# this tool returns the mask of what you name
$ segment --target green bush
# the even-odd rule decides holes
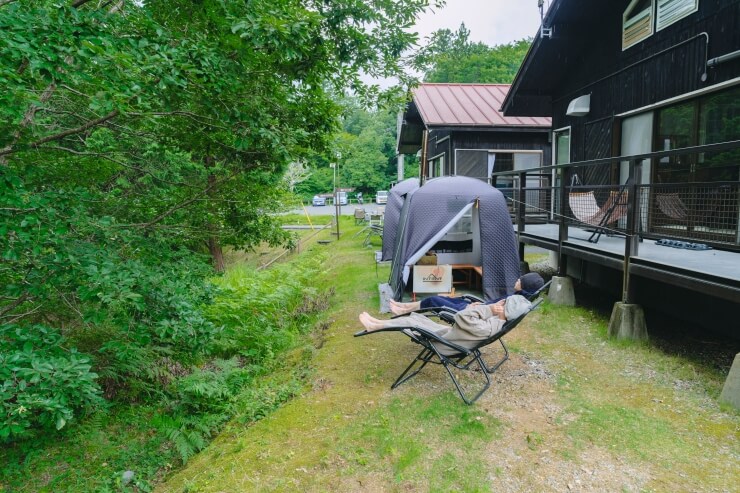
[[[203,369],[198,369],[189,375],[183,377],[174,382],[172,392],[177,398],[177,411],[182,414],[211,413],[221,413],[228,409],[231,403],[243,386],[252,380],[252,372],[248,369],[243,367],[240,359],[235,357],[228,360],[215,360]]]
[[[96,381],[97,375],[91,371],[90,358],[74,349],[67,350],[63,348],[64,338],[54,329],[39,325],[27,328],[9,324],[0,326],[0,404],[2,408],[0,419],[0,441],[10,441],[31,435],[37,429],[61,429],[83,411],[102,406],[103,402],[100,389]]]
[[[313,285],[313,281],[323,270],[322,265],[326,257],[325,253],[302,256],[299,261],[277,265],[266,271],[254,271],[245,267],[233,269],[216,282],[222,290],[207,310],[208,318],[216,325],[222,327],[222,331],[214,346],[217,354],[227,358],[237,354],[247,359],[252,365],[271,358],[294,343],[296,336],[311,326],[306,323],[310,316],[321,309],[327,300]]]

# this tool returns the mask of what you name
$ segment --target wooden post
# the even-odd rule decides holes
[[[424,184],[426,180],[427,166],[427,159],[428,137],[428,130],[425,129],[422,134],[422,146],[420,160],[420,169],[421,167],[420,176],[420,187]]]

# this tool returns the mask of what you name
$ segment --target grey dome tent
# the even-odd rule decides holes
[[[409,178],[398,183],[390,189],[384,215],[383,225],[382,256],[381,260],[386,261],[392,260],[396,243],[397,232],[402,208],[407,194],[416,190],[419,186],[419,178]]]
[[[452,263],[472,263],[483,267],[482,289],[485,299],[493,299],[513,293],[514,284],[520,275],[520,262],[516,237],[504,195],[497,189],[478,179],[459,176],[434,178],[419,188],[407,193],[400,217],[389,283],[395,300],[400,300],[409,278],[410,268],[427,252],[434,249],[463,218],[470,217],[472,233],[464,233],[473,237],[468,241],[475,246],[463,256],[467,257],[465,261]]]

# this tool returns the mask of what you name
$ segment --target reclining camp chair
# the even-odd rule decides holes
[[[529,310],[515,319],[507,321],[503,326],[501,330],[489,338],[482,340],[472,348],[467,348],[451,342],[426,329],[411,325],[407,327],[390,327],[372,331],[362,330],[353,335],[357,337],[375,333],[392,331],[401,333],[409,337],[413,343],[418,344],[422,347],[421,351],[401,374],[392,385],[391,390],[414,377],[429,363],[443,365],[463,401],[470,406],[491,386],[490,374],[494,373],[509,357],[508,350],[503,342],[502,337],[510,332],[533,310],[541,303],[543,299],[539,299],[532,304]],[[481,374],[485,380],[481,389],[471,397],[467,395],[459,380],[454,374],[453,369],[470,372],[471,376]],[[503,357],[492,365],[486,364],[480,350],[497,341],[500,343],[504,351]]]

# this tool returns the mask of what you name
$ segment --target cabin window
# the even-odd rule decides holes
[[[444,167],[445,163],[444,154],[439,155],[434,157],[429,161],[429,178],[444,176]]]
[[[706,152],[689,151],[657,160],[655,173],[655,183],[670,184],[680,194],[682,206],[691,212],[689,227],[694,231],[722,241],[731,241],[738,238],[738,212],[740,208],[737,193],[737,183],[740,178],[740,149],[729,149],[720,151]],[[732,141],[736,139],[740,128],[740,85],[725,91],[712,93],[702,97],[661,109],[658,114],[655,150],[667,150]]]
[[[570,128],[563,129],[554,131],[554,136],[555,152],[553,153],[554,165],[570,163]]]
[[[654,0],[633,0],[624,11],[623,17],[622,40],[622,49],[624,50],[640,42],[653,34],[653,10]]]
[[[668,150],[731,141],[735,139],[740,125],[740,85],[729,90],[710,94],[700,98],[664,108],[658,112],[657,140],[654,146],[654,150]],[[690,153],[671,156],[659,160],[658,181],[669,183],[699,181],[738,181],[738,164],[740,160],[739,150],[705,153]]]
[[[698,10],[698,0],[657,0],[656,26],[656,30],[660,31],[666,27],[695,12]]]

